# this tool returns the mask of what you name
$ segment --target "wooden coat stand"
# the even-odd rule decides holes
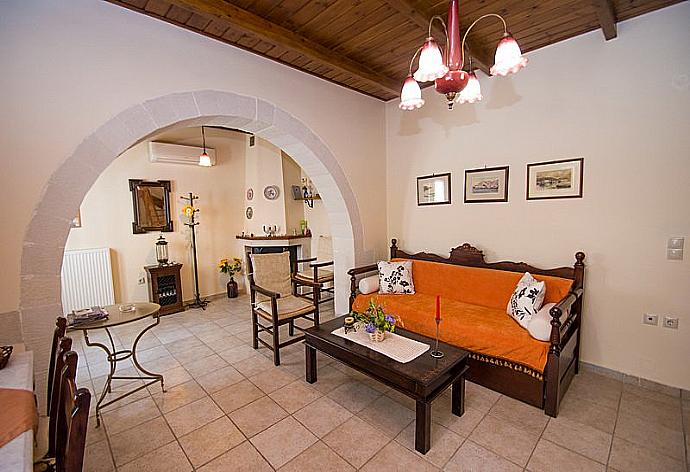
[[[195,232],[195,228],[199,223],[195,221],[195,215],[200,210],[194,207],[194,200],[197,200],[199,197],[190,192],[188,196],[182,196],[181,199],[188,201],[189,206],[191,206],[193,210],[189,222],[183,223],[187,226],[190,227],[191,235],[193,258],[193,267],[195,290],[194,297],[195,295],[194,301],[188,305],[188,308],[200,308],[204,311],[208,304],[208,300],[201,299],[199,291],[198,263],[197,258],[197,253]]]

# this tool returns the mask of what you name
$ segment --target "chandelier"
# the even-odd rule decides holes
[[[482,99],[480,84],[471,66],[471,57],[469,64],[470,73],[463,71],[465,61],[465,41],[471,29],[481,20],[492,17],[497,18],[503,23],[504,33],[496,48],[494,65],[489,69],[492,76],[505,76],[516,72],[526,66],[528,60],[523,56],[519,47],[512,35],[508,32],[506,23],[503,17],[494,13],[482,15],[469,25],[460,42],[459,19],[459,0],[450,0],[447,27],[440,16],[433,16],[429,23],[429,34],[423,45],[415,53],[411,59],[408,78],[404,81],[399,108],[403,110],[414,110],[422,107],[425,102],[421,95],[420,82],[435,81],[435,90],[446,97],[449,109],[452,110],[454,103],[474,103]],[[433,20],[440,20],[446,33],[445,51],[443,55],[431,33]],[[419,55],[417,70],[412,74],[413,63]]]

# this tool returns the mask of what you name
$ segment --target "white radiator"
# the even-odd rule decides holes
[[[110,305],[114,303],[113,277],[112,272],[110,252],[110,248],[96,248],[98,249],[70,250],[64,252],[61,276],[61,291],[63,311],[68,313],[74,310],[98,306]]]

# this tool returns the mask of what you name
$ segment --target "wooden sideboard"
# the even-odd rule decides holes
[[[175,263],[176,264],[146,266],[145,269],[147,273],[149,292],[149,300],[160,305],[160,314],[165,315],[179,312],[184,310],[180,271],[183,264]]]

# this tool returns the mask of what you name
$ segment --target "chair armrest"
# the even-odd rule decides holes
[[[368,272],[377,271],[378,269],[378,265],[376,264],[370,264],[370,265],[353,268],[349,270],[348,270],[347,274],[351,276],[353,276],[363,274]]]
[[[563,333],[561,331],[563,326],[568,326],[569,324],[566,319],[566,323],[561,323],[561,317],[563,313],[570,309],[573,304],[582,296],[584,289],[580,287],[570,292],[552,308],[550,309],[549,313],[552,317],[551,324],[552,327],[550,339],[551,348],[550,351],[556,351],[560,352],[561,337]],[[577,316],[580,314],[573,314],[571,310],[568,319],[573,316]]]
[[[310,257],[312,258],[300,259],[296,260],[297,265],[298,264],[301,263],[312,262],[317,260],[317,258],[315,257]]]
[[[320,268],[330,266],[331,266],[335,263],[333,261],[329,261],[327,262],[315,263],[311,263],[310,266],[312,268]]]
[[[297,285],[302,285],[311,287],[316,289],[320,289],[322,284],[317,282],[310,281],[299,279],[293,276],[291,281]]]
[[[260,293],[273,299],[273,298],[277,299],[281,297],[280,293],[274,292],[255,284],[252,284],[250,288],[255,291]]]

